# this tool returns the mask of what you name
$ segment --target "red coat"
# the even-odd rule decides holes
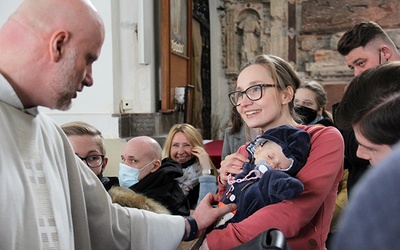
[[[283,232],[290,245],[293,250],[318,249],[325,249],[325,242],[329,231],[336,198],[338,185],[341,179],[343,170],[344,149],[344,145],[342,137],[339,131],[333,127],[299,125],[298,128],[303,129],[309,133],[311,137],[311,150],[306,164],[296,176],[304,185],[304,190],[298,198],[267,206],[259,210],[241,222],[237,223],[232,223],[222,230],[214,230],[207,235],[207,242],[210,249],[229,249],[239,245],[250,240],[262,232],[271,228],[278,228]],[[219,183],[219,195],[222,197],[227,187]],[[243,146],[237,151],[247,156],[247,152]]]

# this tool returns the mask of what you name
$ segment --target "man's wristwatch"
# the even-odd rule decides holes
[[[205,175],[205,174],[209,175],[213,175],[214,173],[213,169],[204,169],[206,170],[202,170],[202,174]]]
[[[196,220],[191,216],[186,217],[186,219],[188,222],[190,226],[190,232],[189,230],[188,234],[184,240],[185,241],[191,241],[195,239],[198,232],[198,228]]]

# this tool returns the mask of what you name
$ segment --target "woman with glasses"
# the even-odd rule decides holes
[[[108,158],[104,156],[106,155],[106,150],[103,137],[100,131],[91,125],[84,122],[77,121],[73,122],[67,123],[61,126],[64,132],[67,136],[76,154],[97,176],[100,180],[107,191],[113,186],[119,186],[118,177],[108,177],[102,176],[108,162]]]
[[[202,247],[212,249],[229,249],[247,242],[262,232],[272,228],[277,228],[281,230],[287,239],[292,249],[325,249],[325,242],[328,233],[335,202],[338,185],[342,175],[344,147],[342,138],[338,130],[332,127],[300,125],[296,122],[298,118],[294,111],[294,96],[297,89],[300,85],[300,80],[290,64],[278,57],[270,55],[260,55],[243,67],[239,75],[237,81],[236,91],[229,94],[230,101],[235,106],[246,124],[251,128],[259,128],[264,132],[270,129],[285,125],[305,130],[310,134],[311,149],[305,165],[296,176],[304,185],[304,190],[298,198],[263,207],[241,222],[229,224],[225,229],[215,229],[207,235]],[[221,198],[226,192],[228,176],[241,173],[243,163],[249,161],[249,156],[244,145],[237,152],[228,156],[222,161],[219,178],[219,194]]]

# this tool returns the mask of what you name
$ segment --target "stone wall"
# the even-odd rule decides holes
[[[400,46],[400,1],[396,0],[258,0],[219,0],[218,15],[221,22],[221,30],[217,29],[221,34],[222,57],[219,66],[210,70],[223,71],[229,88],[233,89],[236,83],[236,78],[242,62],[253,53],[268,53],[276,55],[292,62],[303,80],[315,80],[322,83],[327,93],[328,103],[326,107],[329,112],[332,105],[341,99],[345,86],[354,76],[345,64],[343,58],[336,50],[337,42],[345,31],[360,21],[372,20],[380,24],[394,41],[396,45]],[[140,134],[153,136],[162,140],[172,124],[183,121],[179,113],[169,114],[154,113],[150,114],[123,114],[119,116],[119,128],[120,138],[129,138]],[[220,124],[221,116],[213,106],[212,115],[214,132],[211,139],[222,139],[217,136],[230,124]],[[243,43],[248,34],[253,43]],[[248,24],[242,23],[247,17],[251,17]],[[247,54],[243,53],[243,47],[251,52]],[[226,93],[220,94],[225,97]],[[254,43],[257,47],[253,48]]]
[[[340,100],[344,89],[341,85],[346,84],[352,79],[353,75],[351,71],[346,66],[342,57],[337,51],[337,42],[346,30],[350,28],[360,21],[374,21],[382,26],[397,45],[400,45],[400,2],[397,0],[355,0],[351,1],[339,0],[331,0],[327,1],[315,0],[310,0],[306,1],[298,1],[297,10],[298,21],[300,19],[298,35],[297,67],[299,71],[304,73],[305,79],[310,78],[318,81],[323,84],[328,95],[328,102],[327,109],[330,110],[331,104]]]
[[[345,86],[353,77],[353,73],[349,70],[342,57],[336,50],[338,41],[345,31],[360,21],[374,21],[381,25],[398,46],[400,46],[400,1],[396,0],[270,0],[261,1],[257,0],[224,0],[225,7],[221,16],[223,31],[223,48],[224,54],[223,63],[228,81],[233,87],[235,83],[235,78],[239,68],[241,57],[241,35],[237,30],[238,26],[245,15],[252,15],[257,14],[261,28],[261,32],[257,37],[258,48],[257,52],[274,54],[292,62],[304,81],[315,80],[324,85],[328,100],[327,110],[331,110],[331,105],[340,100]],[[291,16],[294,12],[295,17]]]

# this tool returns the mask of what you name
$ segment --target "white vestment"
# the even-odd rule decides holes
[[[184,219],[179,216],[162,215],[131,208],[125,208],[111,202],[110,198],[96,176],[75,154],[62,130],[46,115],[40,112],[36,108],[24,109],[21,102],[8,82],[0,75],[0,184],[0,249],[108,249],[177,249],[184,234]]]

